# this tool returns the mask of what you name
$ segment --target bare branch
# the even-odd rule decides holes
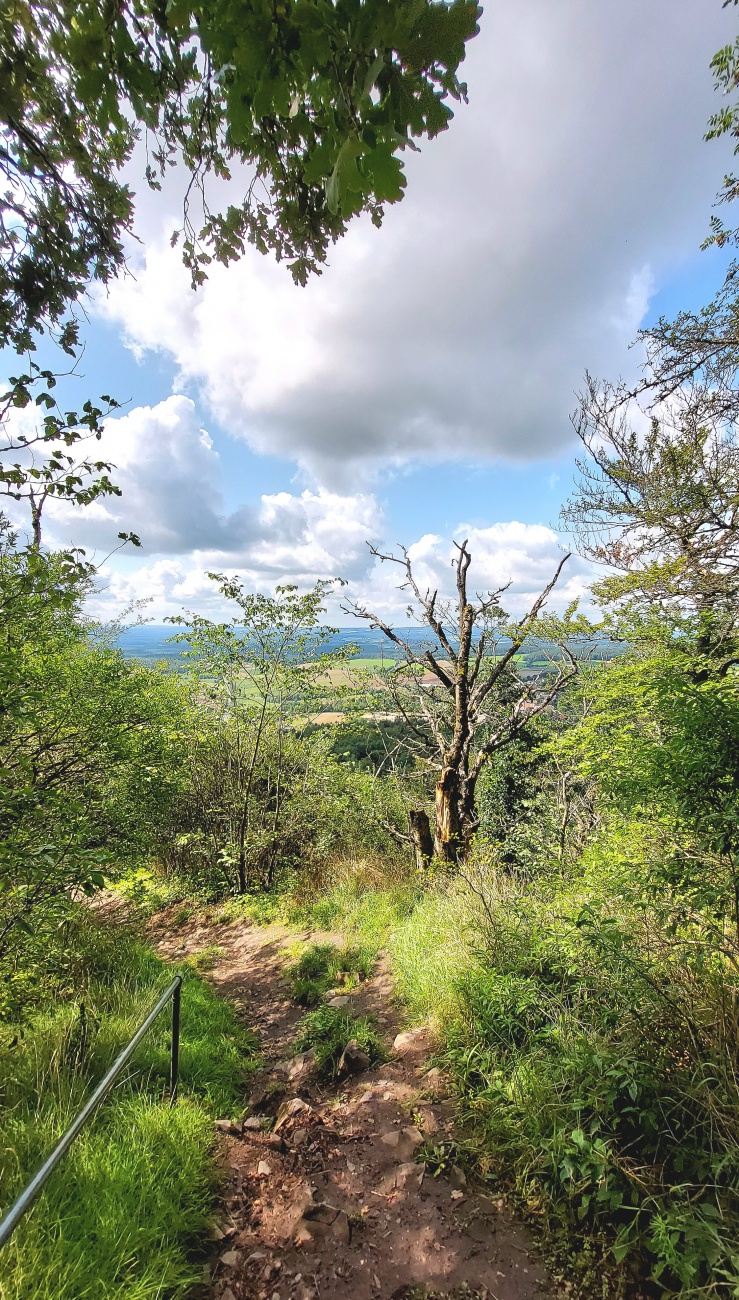
[[[561,673],[553,685],[547,690],[538,703],[534,705],[524,713],[522,707],[527,701],[523,698],[517,702],[506,727],[500,729],[481,746],[471,770],[471,774],[476,779],[479,775],[486,759],[515,741],[530,724],[532,720],[549,708],[556,697],[564,688],[571,681],[578,675],[579,666],[574,657],[570,655],[571,666],[568,670]]]
[[[434,632],[438,640],[449,657],[452,664],[456,667],[457,656],[444,628],[443,624],[436,614],[436,606],[438,591],[422,593],[418,586],[412,571],[412,564],[405,547],[401,547],[403,558],[398,557],[390,553],[384,554],[370,544],[371,554],[382,561],[393,562],[402,566],[406,573],[406,580],[401,586],[401,590],[410,589],[418,602],[424,610],[425,620]],[[431,671],[438,671],[435,667]]]
[[[411,591],[419,608],[419,620],[430,627],[453,667],[450,672],[431,647],[418,652],[385,621],[359,603],[343,605],[344,611],[369,622],[402,651],[407,680],[398,671],[389,684],[395,705],[413,736],[429,749],[433,744],[424,731],[427,727],[435,743],[440,767],[435,796],[436,817],[435,854],[454,863],[465,857],[478,823],[475,802],[475,786],[486,756],[514,740],[533,718],[546,709],[577,670],[577,663],[566,645],[561,648],[570,668],[560,667],[555,680],[524,710],[524,694],[509,691],[504,673],[533,628],[570,555],[563,556],[553,576],[524,617],[513,627],[509,645],[488,669],[486,655],[495,638],[495,621],[505,617],[499,603],[505,587],[468,599],[468,573],[472,558],[466,540],[454,543],[456,600],[439,600],[438,590],[421,591],[414,576],[411,560],[404,547],[398,555],[370,547],[375,558],[399,565],[404,577],[399,589]],[[506,683],[497,700],[506,721],[499,727],[481,707],[497,686]],[[418,671],[428,667],[434,682],[430,687]],[[405,691],[413,692],[414,706],[409,708]],[[474,633],[479,633],[473,654]],[[485,735],[495,725],[494,736]]]
[[[476,686],[470,706],[477,710],[501,676],[508,664],[519,651],[550,594],[557,582],[564,566],[571,556],[569,551],[561,560],[552,578],[522,621],[518,625],[511,641],[511,646],[496,662],[485,679]]]

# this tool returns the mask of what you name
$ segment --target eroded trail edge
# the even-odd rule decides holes
[[[221,1121],[226,1185],[208,1273],[210,1300],[397,1300],[426,1296],[471,1295],[484,1300],[539,1300],[556,1295],[525,1228],[513,1218],[505,1201],[476,1190],[454,1166],[435,1177],[419,1158],[425,1141],[439,1143],[455,1134],[454,1108],[439,1071],[430,1067],[431,1044],[426,1030],[406,1030],[392,999],[392,979],[381,957],[372,976],[348,997],[347,1009],[375,1017],[390,1058],[383,1064],[326,1085],[317,1080],[309,1058],[295,1053],[295,1038],[301,1011],[290,999],[284,972],[294,943],[340,941],[340,936],[239,923],[200,925],[169,935],[162,917],[155,936],[160,953],[175,961],[216,943],[220,954],[209,976],[221,993],[233,1001],[260,1038],[265,1065],[253,1082],[248,1113],[243,1125]]]

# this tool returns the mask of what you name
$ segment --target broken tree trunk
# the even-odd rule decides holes
[[[435,841],[434,848],[436,856],[450,862],[457,862],[462,846],[462,839],[459,812],[458,772],[452,767],[445,767],[436,786],[435,799]]]
[[[410,809],[408,815],[410,835],[415,848],[417,869],[421,871],[429,866],[434,854],[434,844],[427,813],[422,809]]]

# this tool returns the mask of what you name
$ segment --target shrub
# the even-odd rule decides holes
[[[445,1056],[473,1126],[478,1172],[511,1182],[526,1205],[560,1236],[564,1253],[600,1254],[613,1291],[616,1264],[634,1263],[668,1294],[737,1294],[739,1286],[739,1089],[736,1082],[736,995],[730,969],[716,952],[715,939],[680,923],[674,912],[625,893],[621,839],[616,876],[620,894],[608,893],[608,872],[596,880],[594,849],[587,879],[562,877],[537,892],[493,871],[476,875],[472,891],[461,881],[426,898],[391,939],[398,978],[416,1015],[434,1016],[446,1042]]]

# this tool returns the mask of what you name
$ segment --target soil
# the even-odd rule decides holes
[[[318,1081],[308,1061],[297,1055],[294,1043],[302,1010],[291,1002],[284,970],[295,942],[341,942],[341,936],[315,932],[297,933],[277,925],[191,923],[172,933],[161,913],[152,936],[161,954],[175,961],[217,943],[220,952],[208,976],[223,996],[230,999],[260,1039],[265,1065],[253,1082],[246,1127],[219,1120],[225,1178],[223,1198],[206,1275],[208,1300],[429,1300],[464,1296],[490,1300],[553,1300],[559,1289],[550,1282],[524,1225],[516,1221],[504,1197],[474,1186],[455,1165],[436,1175],[422,1159],[425,1142],[436,1146],[455,1137],[455,1113],[440,1071],[429,1067],[433,1044],[427,1029],[407,1030],[393,998],[392,978],[381,958],[371,978],[350,994],[350,1010],[374,1016],[386,1042],[388,1062],[328,1085]]]

